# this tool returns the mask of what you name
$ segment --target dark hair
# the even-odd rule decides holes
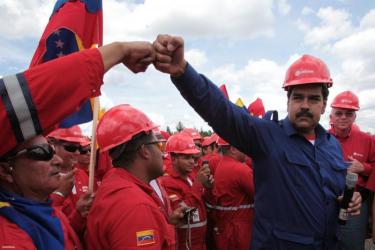
[[[225,155],[227,154],[230,149],[231,146],[229,145],[225,145],[227,146],[221,146],[219,147],[222,154]]]
[[[141,132],[133,137],[130,141],[126,142],[115,147],[109,150],[109,153],[112,159],[112,165],[115,167],[125,167],[134,162],[137,156],[137,152],[139,148],[141,145],[146,143],[151,140],[152,134],[153,133],[146,134],[145,132]]]
[[[329,93],[329,91],[327,85],[323,83],[320,83],[322,84],[318,84],[322,87],[322,92],[323,100],[326,101],[327,101]],[[287,95],[288,99],[290,98],[292,91],[294,88],[295,87],[299,85],[294,85],[296,86],[292,86],[288,87],[287,91]],[[317,85],[315,84],[309,84],[310,86],[313,85]]]
[[[212,143],[206,146],[202,147],[202,149],[206,150],[210,148],[212,151],[215,149],[215,142]]]

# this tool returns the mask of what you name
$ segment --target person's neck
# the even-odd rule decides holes
[[[334,128],[335,132],[338,137],[340,137],[344,138],[348,136],[350,132],[350,128],[342,129],[338,129]]]
[[[306,138],[310,140],[310,138],[314,138],[315,140],[316,134],[314,129],[313,129],[309,131],[305,131],[298,133],[301,135]]]
[[[174,169],[179,175],[180,176],[185,179],[187,179],[188,175],[189,174],[185,171],[180,170],[178,167],[173,166]]]
[[[6,191],[10,193],[13,193],[25,198],[32,200],[32,201],[41,203],[43,202],[47,202],[50,194],[47,195],[43,194],[36,193],[30,190],[22,191],[20,188],[7,185],[2,185],[2,188]]]
[[[140,165],[135,163],[130,166],[126,168],[123,168],[126,170],[134,176],[146,184],[150,184],[148,183],[152,180],[144,170],[143,172],[143,168],[141,166],[137,166]]]

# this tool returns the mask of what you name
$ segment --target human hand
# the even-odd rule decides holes
[[[360,214],[360,210],[362,201],[362,198],[359,192],[354,192],[350,203],[349,204],[347,211],[349,213],[353,216],[358,215]]]
[[[350,161],[351,159],[351,164],[348,169],[347,171],[350,173],[360,173],[364,172],[365,169],[364,168],[363,164],[357,160],[352,157],[349,157]]]
[[[181,224],[184,216],[184,211],[186,210],[187,206],[181,206],[177,208],[176,208],[168,218],[169,224],[176,225]]]
[[[54,191],[59,192],[65,197],[66,197],[70,194],[75,183],[75,174],[78,170],[75,168],[70,171],[66,173],[60,173],[61,178],[60,179],[60,184],[58,189]]]
[[[208,165],[205,165],[200,168],[197,174],[197,178],[200,183],[207,188],[212,188],[212,185],[214,181],[213,176],[212,176],[209,168]]]
[[[151,43],[147,42],[125,42],[121,45],[123,45],[124,51],[124,56],[122,60],[122,63],[134,73],[144,72],[150,64],[154,62],[155,58],[155,54],[154,49]]]
[[[158,35],[156,40],[154,41],[153,46],[156,53],[156,59],[154,63],[155,68],[160,71],[166,73],[170,74],[171,76],[176,77],[184,73],[187,63],[184,58],[184,42],[181,37],[166,35]]]
[[[93,192],[89,191],[87,191],[87,192],[80,196],[80,197],[76,204],[76,208],[80,215],[85,218],[88,214],[93,202],[95,195]]]

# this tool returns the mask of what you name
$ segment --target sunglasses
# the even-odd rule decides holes
[[[340,111],[336,111],[335,113],[334,111],[334,115],[337,117],[340,117],[344,115],[347,117],[349,117],[349,118],[354,116],[355,112],[353,111],[348,111],[344,112]]]
[[[145,143],[142,145],[156,145],[160,151],[163,151],[163,143],[160,141],[156,141],[152,142]]]
[[[79,147],[79,149],[78,149],[81,155],[83,155],[91,152],[91,149],[89,148],[85,148]]]
[[[58,141],[55,141],[57,142],[53,142],[57,145],[59,145],[63,147],[65,151],[72,153],[77,152],[75,151],[80,150],[81,146],[79,145],[66,143]]]
[[[27,158],[38,161],[48,161],[52,159],[56,152],[54,146],[50,144],[46,143],[44,144],[34,145],[28,148],[23,149],[17,152],[13,155],[8,158],[8,160],[11,160],[16,158],[20,156],[21,155],[25,155]]]

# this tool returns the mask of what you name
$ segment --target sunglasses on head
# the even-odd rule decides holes
[[[28,148],[26,148],[14,153],[14,154],[7,159],[11,160],[14,159],[24,154],[27,158],[38,161],[48,161],[52,159],[55,154],[55,149],[53,145],[46,143],[42,144],[34,145]]]

